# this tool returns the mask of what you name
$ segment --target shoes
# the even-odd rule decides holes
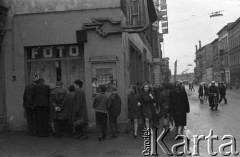
[[[134,139],[137,139],[137,135],[133,135]]]
[[[102,137],[98,137],[98,141],[102,141]]]

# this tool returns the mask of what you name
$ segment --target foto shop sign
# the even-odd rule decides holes
[[[45,59],[70,58],[79,57],[83,56],[83,46],[79,45],[58,45],[56,46],[39,46],[27,48],[26,47],[27,51],[27,58],[28,60]]]

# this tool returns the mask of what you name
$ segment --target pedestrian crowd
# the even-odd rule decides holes
[[[217,95],[217,99],[218,103],[221,103],[223,99],[224,101],[224,103],[227,104],[226,91],[226,86],[224,82],[219,82],[211,81],[211,83],[210,84],[206,82],[201,82],[198,90],[199,96],[198,96],[201,103],[206,102],[208,102],[210,107],[212,108],[213,98],[215,93]]]
[[[38,77],[38,75],[34,75],[32,83],[26,86],[23,97],[23,105],[28,126],[28,131],[30,135],[42,137],[47,137],[50,133],[58,137],[63,136],[74,136],[83,140],[88,139],[88,133],[87,129],[89,124],[87,111],[85,91],[82,88],[83,82],[80,80],[75,80],[72,85],[69,86],[67,91],[63,86],[63,82],[57,80],[56,87],[52,89],[44,83],[44,79]],[[152,85],[150,82],[138,83],[129,86],[129,94],[127,95],[128,115],[129,120],[133,129],[133,137],[136,139],[138,135],[138,130],[140,122],[144,125],[145,128],[153,128],[162,125],[166,130],[171,126],[175,125],[176,129],[176,135],[182,135],[184,128],[187,124],[187,115],[190,111],[188,97],[184,86],[178,81],[173,84],[169,83],[163,83],[161,86],[157,85]],[[100,93],[94,98],[92,106],[95,112],[97,135],[97,139],[100,141],[107,139],[107,126],[109,125],[111,132],[110,138],[116,138],[118,133],[117,122],[118,117],[121,113],[122,100],[118,94],[116,85],[111,87],[111,94],[107,96],[106,92],[107,88],[103,85],[99,85],[99,89]]]

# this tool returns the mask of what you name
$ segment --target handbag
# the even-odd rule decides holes
[[[74,121],[74,126],[79,126],[83,124],[84,122],[83,118],[82,117]]]

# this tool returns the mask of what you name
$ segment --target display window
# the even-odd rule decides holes
[[[100,93],[101,91],[99,87],[101,85],[103,85],[107,87],[107,91],[106,92],[107,94],[111,93],[111,87],[113,86],[117,87],[116,70],[116,64],[114,63],[104,63],[100,64],[92,64],[92,89],[93,97]]]
[[[25,48],[26,69],[27,81],[29,84],[31,80],[31,76],[34,74],[39,74],[41,78],[43,78],[44,79],[46,84],[47,84],[52,88],[56,87],[55,86],[57,81],[62,81],[65,88],[69,87],[75,80],[79,79],[83,81],[84,81],[84,74],[85,76],[84,67],[84,54],[83,45],[80,44],[76,45],[65,45],[47,46],[33,47],[29,47]]]

